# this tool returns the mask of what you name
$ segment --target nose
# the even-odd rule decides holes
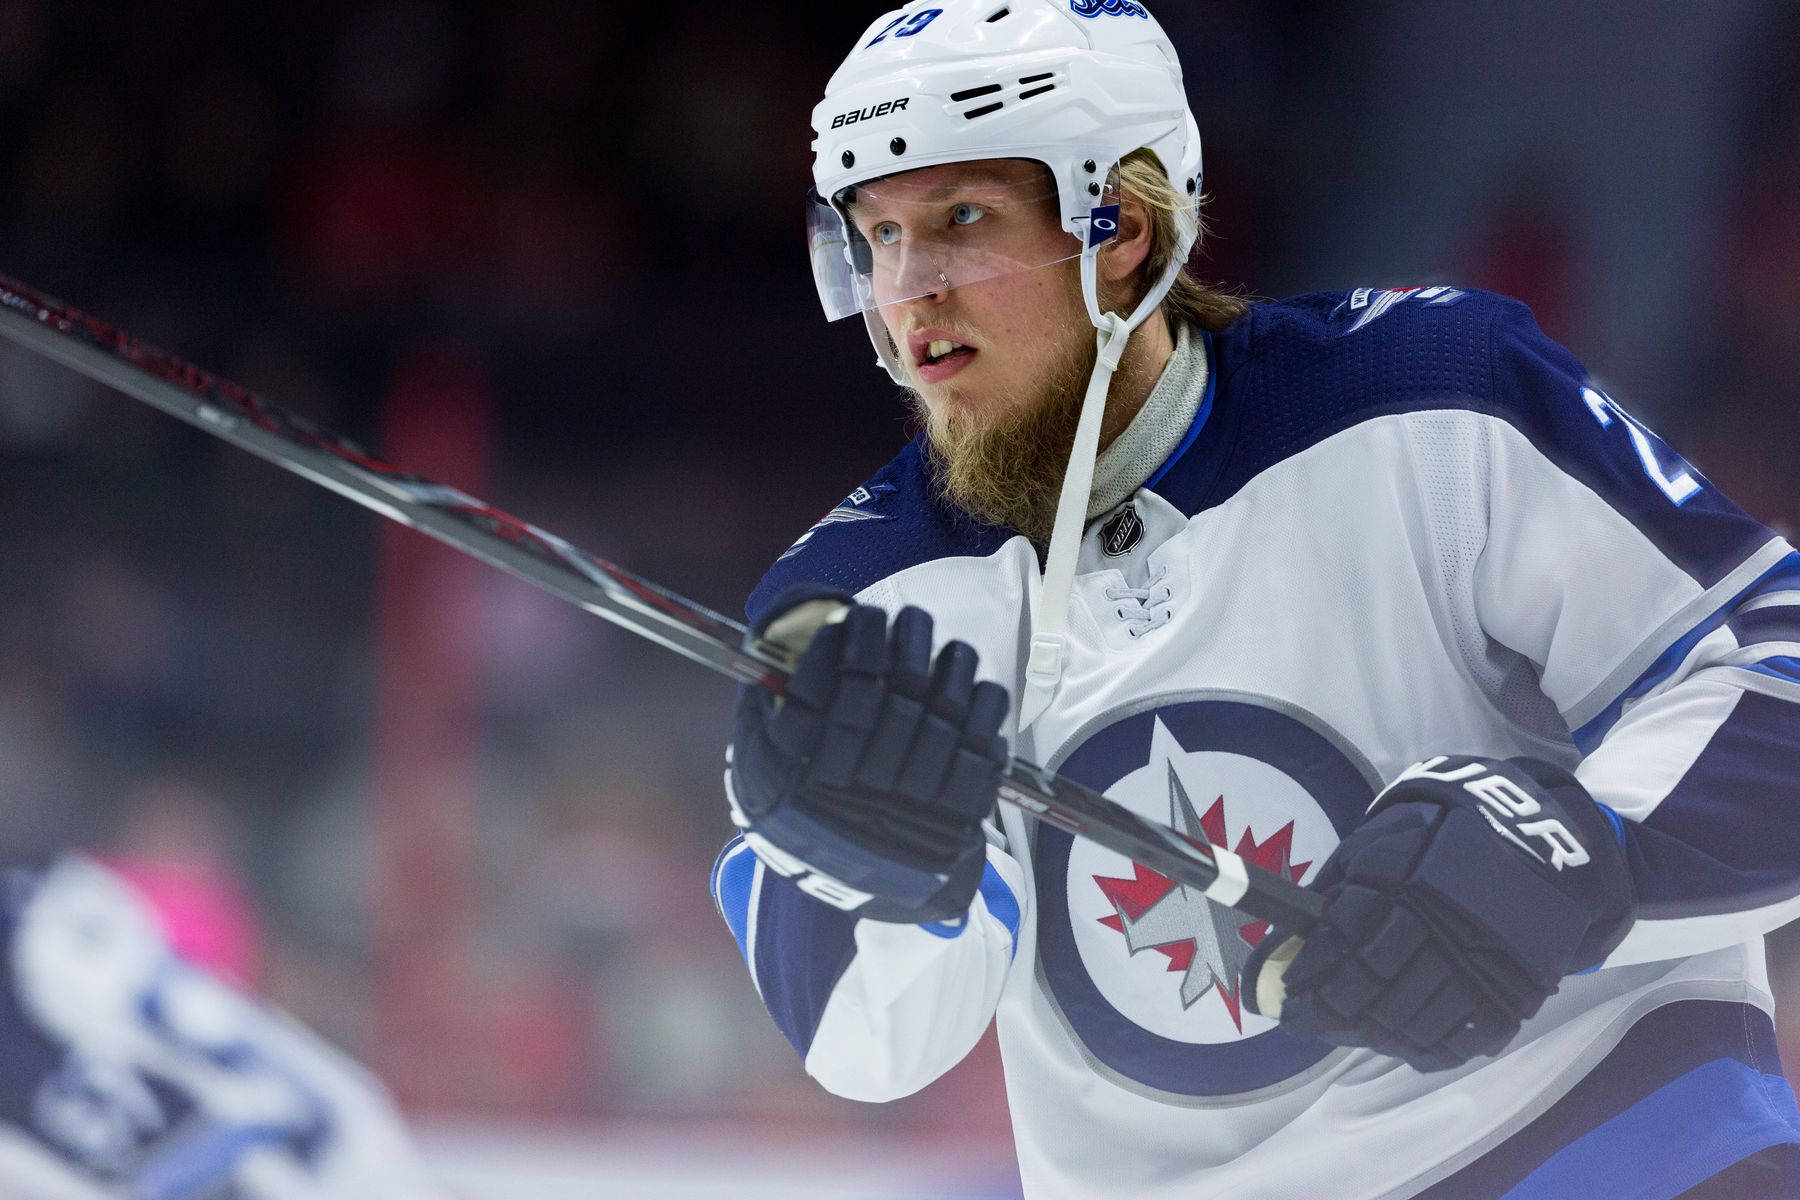
[[[930,299],[941,301],[952,286],[942,254],[933,251],[937,248],[927,245],[914,245],[903,250],[893,281],[895,299],[902,301]]]

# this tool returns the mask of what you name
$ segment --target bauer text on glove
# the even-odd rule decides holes
[[[1410,768],[1381,794],[1324,865],[1314,886],[1325,898],[1325,912],[1285,971],[1281,1021],[1287,1031],[1398,1056],[1421,1070],[1444,1069],[1502,1049],[1568,975],[1596,966],[1623,938],[1631,922],[1633,896],[1619,819],[1594,801],[1567,770],[1538,760],[1437,757]],[[1287,939],[1278,932],[1265,939],[1246,969],[1246,994],[1255,996],[1257,973]]]

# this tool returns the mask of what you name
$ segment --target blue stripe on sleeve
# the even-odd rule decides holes
[[[1654,810],[1632,829],[1628,856],[1639,893],[1639,917],[1663,919],[1750,910],[1800,894],[1800,822],[1791,818],[1800,799],[1800,705],[1747,690],[1683,776]]]
[[[1727,623],[1741,645],[1749,645],[1762,642],[1800,642],[1800,604],[1784,604],[1769,606],[1734,615]]]
[[[1785,1077],[1762,1072],[1736,1059],[1717,1059],[1688,1072],[1556,1153],[1517,1186],[1504,1193],[1503,1200],[1562,1200],[1577,1196],[1633,1196],[1671,1198],[1749,1156],[1777,1144],[1800,1142],[1800,1111]],[[1668,1151],[1673,1145],[1682,1148],[1676,1156]]]
[[[1011,889],[990,862],[985,868],[979,890],[989,912],[1005,925],[1011,938],[1013,956],[1016,957],[1021,916],[1020,904]]]
[[[990,862],[985,866],[978,890],[989,913],[1001,921],[1011,936],[1012,954],[1016,957],[1020,919],[1020,906],[1014,893]],[[941,922],[920,924],[919,928],[932,935],[949,940],[961,937],[970,922],[965,918],[956,922]]]
[[[1770,570],[1735,595],[1671,646],[1629,687],[1608,705],[1601,713],[1572,733],[1575,744],[1585,754],[1591,752],[1619,719],[1626,704],[1645,695],[1672,675],[1701,640],[1727,622],[1739,604],[1756,593],[1792,587],[1789,577],[1800,577],[1800,551],[1787,555]]]
[[[775,1023],[804,1058],[831,994],[855,954],[853,930],[857,919],[813,899],[773,872],[764,872],[760,894],[754,894],[757,860],[740,836],[728,843],[713,866],[710,886],[715,903],[729,925]],[[756,928],[749,928],[749,911],[754,897],[757,909]]]
[[[1800,683],[1800,658],[1789,656],[1778,656],[1745,665],[1741,668],[1790,682]]]
[[[773,872],[765,872],[758,903],[754,948],[757,979],[765,1006],[779,1028],[803,1058],[808,1052],[830,996],[855,956],[855,917],[812,898]]]
[[[711,874],[711,891],[715,904],[726,921],[746,962],[750,964],[750,949],[747,941],[749,912],[757,859],[740,837],[734,837],[720,853]]]
[[[1596,807],[1598,807],[1609,823],[1619,844],[1623,848],[1628,845],[1623,820],[1614,809],[1607,805],[1600,803],[1596,803]]]
[[[1762,595],[1785,591],[1800,590],[1800,553],[1787,556],[1774,569],[1765,575],[1759,583],[1757,594]]]
[[[1639,1019],[1614,1049],[1548,1109],[1456,1173],[1419,1193],[1413,1200],[1563,1200],[1573,1197],[1667,1200],[1737,1162],[1778,1144],[1800,1146],[1800,1113],[1781,1071],[1770,1017],[1749,1004],[1690,999],[1661,1006]]]

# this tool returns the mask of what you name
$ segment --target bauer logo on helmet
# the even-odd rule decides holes
[[[905,110],[909,103],[910,97],[904,97],[838,115],[831,122],[831,128],[836,129],[844,126],[885,116]]]

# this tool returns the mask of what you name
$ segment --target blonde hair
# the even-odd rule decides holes
[[[1178,215],[1188,210],[1192,201],[1171,182],[1156,153],[1146,148],[1133,151],[1122,160],[1112,176],[1119,191],[1145,205],[1153,224],[1150,250],[1142,269],[1142,281],[1160,280],[1177,251],[1179,235]],[[1203,282],[1193,274],[1191,260],[1179,273],[1159,308],[1174,329],[1180,321],[1217,333],[1247,314],[1250,305],[1244,298]]]

